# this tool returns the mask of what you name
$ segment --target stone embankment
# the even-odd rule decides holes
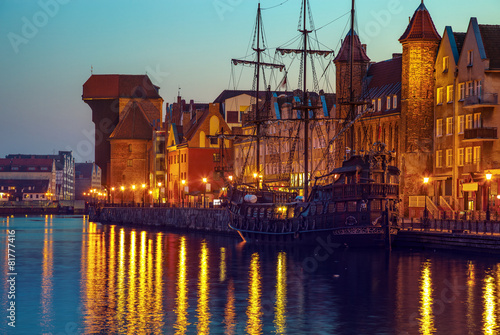
[[[228,227],[229,219],[229,215],[227,211],[222,209],[184,208],[177,208],[171,207],[167,208],[161,207],[155,207],[151,208],[145,207],[106,207],[98,209],[91,208],[89,212],[90,220],[95,222],[132,225],[162,227],[171,230],[200,231],[222,233],[235,234],[235,232]]]

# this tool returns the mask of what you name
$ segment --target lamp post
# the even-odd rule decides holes
[[[257,191],[259,187],[258,188],[259,184],[258,186],[258,181],[257,179],[258,175],[257,173],[253,173],[253,177],[255,181]]]
[[[147,203],[151,204],[154,203],[152,196],[153,196],[153,191],[151,190],[149,190],[149,202]]]
[[[487,221],[490,221],[490,183],[492,176],[491,172],[487,172],[485,175],[487,182],[488,186],[487,201],[486,218]]]
[[[203,186],[204,184],[203,193],[203,208],[206,208],[206,188],[207,178],[203,178]]]
[[[429,177],[424,177],[423,180],[424,185],[425,189],[424,204],[424,223],[426,224],[428,223],[428,219],[427,202],[427,185],[429,181]]]
[[[145,194],[146,184],[143,183],[141,186],[143,191],[142,206],[143,207],[145,207]]]
[[[160,190],[162,183],[160,182],[158,182],[158,204],[160,208],[160,194],[161,188]]]
[[[120,188],[122,192],[121,202],[121,206],[123,206],[124,198],[124,192],[125,188],[126,187],[122,186]]]
[[[135,207],[135,192],[136,186],[134,185],[132,185],[132,193],[133,197],[132,206]]]
[[[179,193],[179,195],[181,199],[181,206],[184,207],[184,189],[186,181],[186,180],[182,179],[184,180],[181,180],[181,185],[182,191],[180,188]]]
[[[115,187],[111,187],[111,192],[112,204],[114,207],[114,195]]]

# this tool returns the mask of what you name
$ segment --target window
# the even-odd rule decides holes
[[[213,156],[213,162],[220,162],[220,154],[218,153],[214,153]]]
[[[442,133],[443,129],[442,122],[444,120],[440,119],[437,119],[436,122],[436,137],[439,137],[443,135]]]
[[[132,144],[129,144],[128,147],[129,152],[132,152]]]
[[[468,164],[472,163],[472,147],[467,147],[465,150],[465,163]]]
[[[472,66],[473,64],[473,50],[468,50],[467,59],[467,64],[468,66]]]
[[[436,102],[438,105],[443,103],[443,89],[444,88],[441,87],[437,88],[436,101]]]
[[[481,128],[481,124],[482,122],[481,117],[481,113],[474,113],[474,122],[473,124],[474,128]]]
[[[373,98],[372,103],[374,111],[376,111],[376,102]]]
[[[475,95],[479,97],[481,97],[482,93],[482,82],[479,80],[475,81],[474,82],[474,87]]]
[[[447,102],[449,103],[453,102],[453,85],[448,85],[447,88]]]
[[[391,109],[391,97],[388,96],[386,100],[386,109],[389,110]]]
[[[443,58],[443,72],[447,72],[449,68],[449,58],[450,57],[446,56],[444,57]]]
[[[473,83],[474,82],[471,81],[467,82],[467,96],[473,96],[474,94],[474,88]]]
[[[377,111],[382,111],[382,100],[380,97],[377,101],[378,106],[377,107]]]
[[[472,129],[473,127],[472,118],[472,114],[467,114],[466,117],[466,129]]]
[[[459,86],[459,91],[460,97],[459,95],[459,100],[462,101],[465,99],[465,83],[460,83]]]
[[[218,138],[216,137],[210,137],[210,144],[213,145],[218,145]]]
[[[442,150],[438,150],[437,152],[436,150],[436,166],[437,168],[441,168],[442,166]]]
[[[472,149],[474,150],[473,163],[479,163],[481,159],[481,148],[480,146],[476,146]]]
[[[464,123],[465,119],[464,115],[460,115],[459,117],[458,115],[458,132],[459,134],[463,134],[464,132]]]
[[[453,154],[452,149],[447,149],[446,152],[446,166],[448,167],[452,167],[453,163]]]
[[[48,167],[41,167],[41,170],[44,171],[48,171]]]
[[[133,165],[133,160],[129,159],[128,161],[127,159],[127,165],[128,167],[132,167]]]
[[[396,109],[398,105],[397,100],[397,95],[393,95],[393,109]]]
[[[34,167],[28,167],[28,170],[30,171],[34,171],[37,169]]]
[[[20,170],[19,169],[19,167],[15,166],[14,166],[10,169],[14,171]]]
[[[457,161],[458,166],[463,166],[464,164],[464,148],[458,148],[458,163]]]
[[[451,135],[453,132],[453,117],[447,117],[446,122],[446,135]]]

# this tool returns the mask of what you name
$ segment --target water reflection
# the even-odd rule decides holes
[[[261,318],[263,314],[261,308],[261,283],[260,262],[258,253],[252,253],[249,275],[248,295],[247,318],[248,318],[247,323],[246,332],[250,334],[262,334],[262,322]]]
[[[474,292],[476,271],[474,263],[472,261],[468,261],[467,266],[467,322],[469,333],[474,333],[475,329],[471,326],[474,325],[475,299]]]
[[[224,316],[225,334],[232,335],[230,334],[235,334],[236,326],[235,300],[234,283],[232,279],[229,280],[227,295],[227,300],[224,312]]]
[[[224,282],[226,279],[226,248],[222,247],[220,249],[220,256],[219,275],[219,280],[220,282]]]
[[[484,307],[483,314],[483,334],[490,335],[495,334],[499,334],[497,333],[498,327],[497,329],[496,310],[497,302],[495,294],[495,279],[492,273],[488,273],[484,279],[483,294]]]
[[[177,291],[176,306],[175,311],[177,318],[174,328],[176,330],[175,334],[185,334],[189,324],[187,319],[188,300],[188,291],[187,287],[188,283],[187,274],[187,269],[186,265],[187,261],[186,248],[186,239],[183,235],[181,238],[180,236],[179,252],[177,284]]]
[[[419,320],[420,324],[420,334],[434,334],[436,330],[434,327],[433,300],[433,292],[431,274],[431,264],[428,259],[422,266],[420,280],[420,309],[419,307],[420,316]]]
[[[198,302],[197,315],[198,319],[197,332],[199,334],[209,334],[210,313],[209,310],[209,281],[208,256],[209,258],[208,251],[206,241],[203,241],[201,247],[199,266],[198,291]]]
[[[287,275],[286,256],[286,252],[279,252],[276,267],[276,292],[275,315],[274,322],[275,326],[276,334],[286,334],[286,318],[287,296]]]
[[[44,238],[42,268],[41,295],[41,325],[42,329],[48,329],[52,321],[53,311],[52,300],[53,302],[53,266],[54,268],[53,259],[53,233],[52,229],[53,221],[53,216],[45,215]]]

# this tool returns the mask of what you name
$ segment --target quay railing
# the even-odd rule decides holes
[[[500,221],[474,220],[437,219],[404,219],[401,223],[401,229],[411,231],[413,230],[418,231],[441,232],[445,232],[461,234],[500,234]]]

